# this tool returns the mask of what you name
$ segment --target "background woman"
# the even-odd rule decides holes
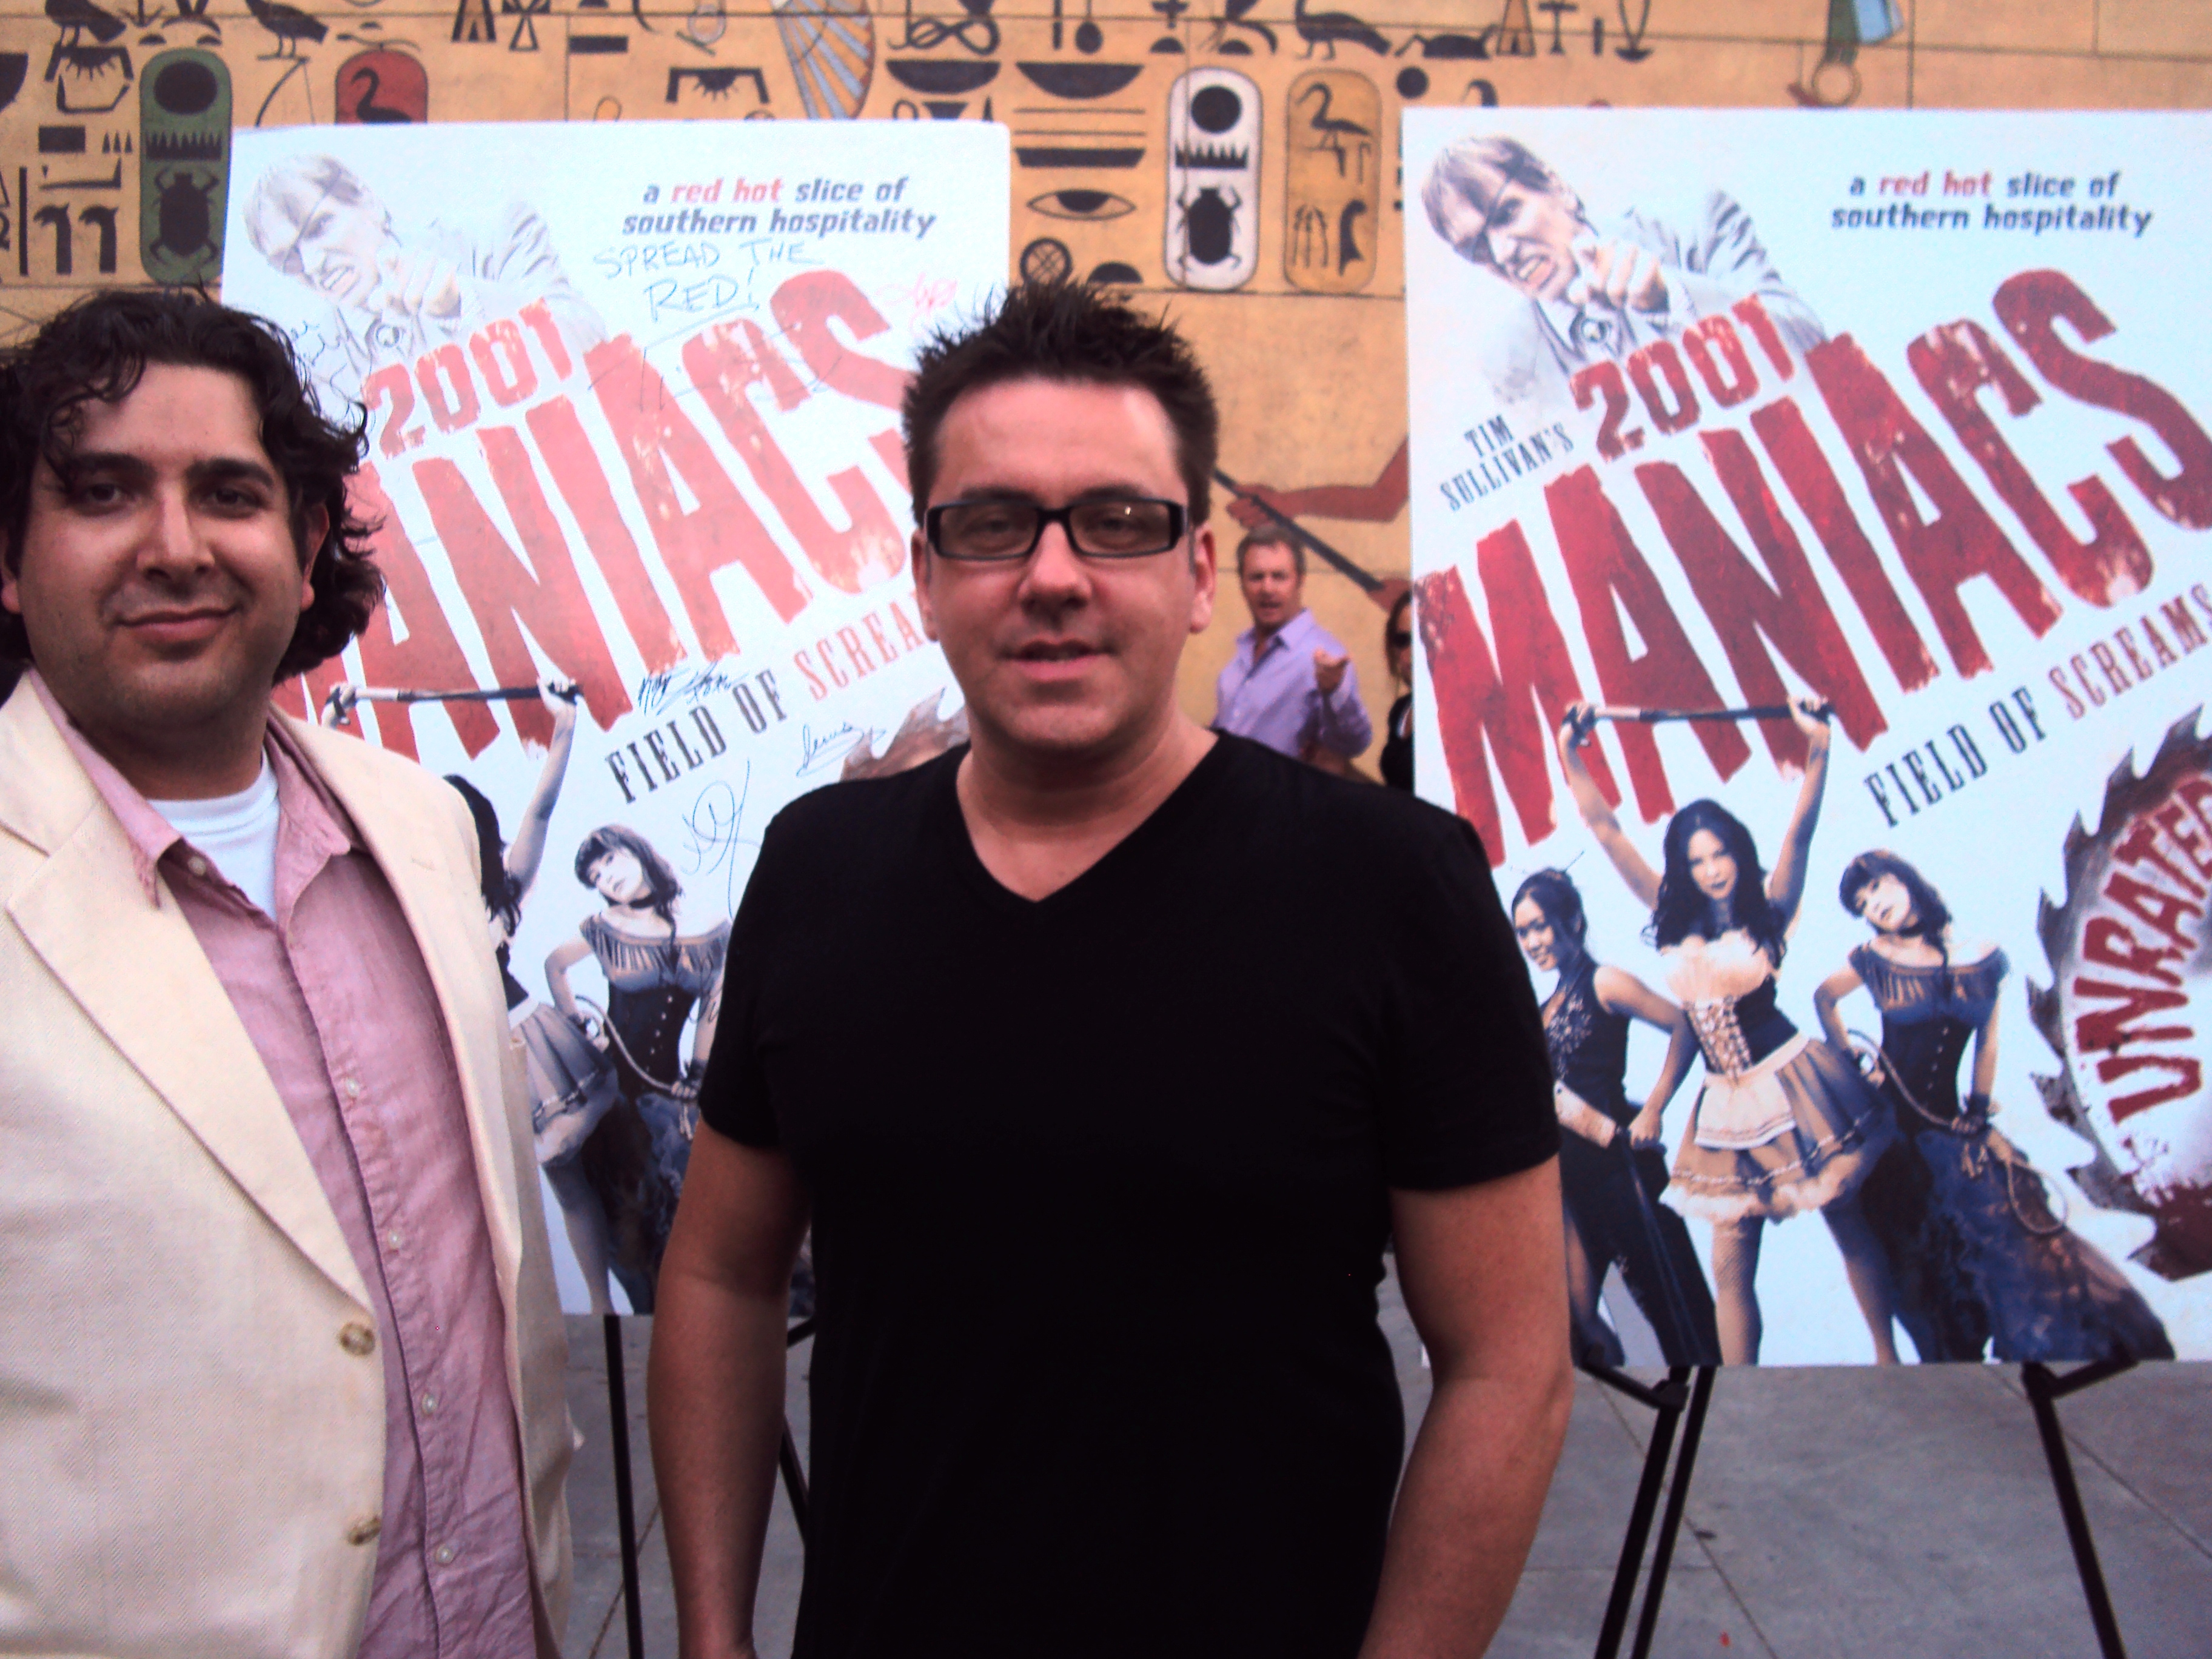
[[[489,799],[458,775],[447,777],[471,809],[478,834],[483,893],[513,1028],[523,1040],[537,1156],[562,1210],[565,1227],[595,1314],[609,1311],[607,1220],[599,1199],[577,1164],[578,1148],[618,1097],[615,1073],[573,1020],[534,1000],[510,970],[511,948],[522,902],[534,883],[573,746],[577,719],[577,690],[572,682],[549,678],[540,684],[540,694],[553,718],[553,734],[538,783],[512,844],[503,842],[495,811]]]
[[[1379,772],[1385,785],[1411,792],[1414,787],[1411,721],[1413,703],[1412,594],[1410,588],[1398,598],[1389,611],[1384,634],[1386,662],[1399,690],[1385,723],[1384,740],[1379,757]]]
[[[1697,1045],[1683,1012],[1618,968],[1596,963],[1586,948],[1586,919],[1579,891],[1565,872],[1546,869],[1528,878],[1515,894],[1510,913],[1517,939],[1534,968],[1557,973],[1556,986],[1542,1009],[1561,1127],[1560,1179],[1567,1207],[1569,1295],[1583,1358],[1595,1347],[1604,1363],[1620,1364],[1619,1342],[1598,1315],[1598,1293],[1607,1268],[1618,1262],[1624,1282],[1653,1330],[1668,1364],[1713,1364],[1720,1358],[1713,1303],[1682,1218],[1657,1203],[1669,1180],[1662,1155],[1650,1144],[1631,1149],[1630,1125],[1641,1121],[1655,1133],[1662,1109],[1686,1076]],[[1632,1018],[1666,1033],[1670,1042],[1664,1061],[1639,1114],[1629,1106],[1625,1089],[1628,1027]]]
[[[1991,1124],[1997,1051],[1997,996],[2008,961],[1991,944],[1957,941],[1942,896],[1904,859],[1880,850],[1861,854],[1846,866],[1838,890],[1842,905],[1875,930],[1815,994],[1820,1018],[1832,1043],[1849,1042],[1838,1007],[1844,998],[1864,988],[1882,1013],[1881,1047],[1871,1070],[1933,1183],[1919,1236],[1906,1243],[1959,1311],[1952,1322],[1964,1332],[1966,1351],[1923,1358],[1979,1358],[1986,1340],[2000,1361],[2091,1360],[2121,1352],[2139,1358],[2170,1358],[2173,1351],[2160,1322],[2118,1267],[2051,1213],[2043,1178]],[[1969,1090],[1962,1103],[1957,1077],[1971,1037],[1974,1053]]]
[[[1829,1224],[1881,1363],[1895,1363],[1890,1290],[1883,1255],[1855,1200],[1872,1162],[1895,1137],[1886,1112],[1843,1050],[1800,1034],[1777,1006],[1775,978],[1802,902],[1806,866],[1824,788],[1830,738],[1823,709],[1808,699],[1794,699],[1790,712],[1809,744],[1804,777],[1772,876],[1765,875],[1748,830],[1717,803],[1700,799],[1676,811],[1663,834],[1663,871],[1654,871],[1624,834],[1577,750],[1590,717],[1587,705],[1573,705],[1559,734],[1559,754],[1581,817],[1638,900],[1652,910],[1650,938],[1668,963],[1668,986],[1692,1021],[1708,1073],[1678,1152],[1668,1202],[1711,1220],[1722,1354],[1730,1363],[1756,1363],[1764,1328],[1753,1284],[1765,1224],[1807,1210],[1820,1210]],[[1658,1142],[1656,1115],[1631,1127],[1639,1145]]]
[[[714,1036],[730,926],[726,919],[704,933],[685,936],[678,931],[675,905],[682,887],[672,868],[641,836],[621,825],[606,825],[592,832],[576,851],[577,879],[598,891],[605,906],[547,958],[545,976],[556,1006],[573,1021],[582,1018],[567,970],[588,955],[595,958],[609,985],[608,1006],[600,1036],[618,1077],[623,1109],[609,1113],[583,1145],[582,1165],[605,1207],[612,1234],[612,1267],[637,1313],[652,1311],[653,1289],[696,1126],[698,1080]],[[682,1057],[682,1034],[696,1005],[699,1012],[688,1066]]]

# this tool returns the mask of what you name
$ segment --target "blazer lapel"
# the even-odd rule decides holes
[[[258,1206],[319,1270],[365,1305],[367,1289],[308,1157],[258,1053],[173,896],[151,903],[137,878],[128,840],[31,696],[11,698],[0,744],[0,772],[13,772],[0,818],[49,854],[45,863],[12,895],[7,911],[28,944],[97,1026]],[[22,810],[35,793],[38,810]]]
[[[318,774],[347,812],[400,903],[437,995],[455,1059],[483,1200],[503,1288],[512,1290],[519,1269],[523,1231],[517,1192],[516,1141],[507,1114],[501,1057],[495,1045],[508,1042],[505,1009],[495,995],[497,979],[488,971],[491,945],[478,884],[446,860],[459,840],[456,827],[404,803],[372,772],[361,739],[331,734],[278,714],[313,758]]]

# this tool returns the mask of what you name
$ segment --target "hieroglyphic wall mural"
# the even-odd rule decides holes
[[[2212,103],[2212,4],[2204,0],[2052,0],[2031,7],[1972,0],[5,0],[0,6],[0,337],[100,283],[213,281],[220,268],[232,126],[471,120],[997,119],[1013,131],[1012,267],[1027,276],[1070,275],[1164,300],[1200,344],[1223,393],[1227,476],[1267,489],[1357,574],[1316,561],[1309,601],[1352,647],[1370,701],[1387,701],[1379,608],[1407,572],[1401,110],[1462,104],[2191,107]],[[1186,705],[1210,718],[1212,680],[1246,619],[1233,594],[1185,665]],[[678,280],[709,255],[673,211],[637,248]],[[450,181],[457,195],[502,193],[514,181],[472,176],[463,154]],[[1808,153],[1822,142],[1817,115],[1806,116]]]

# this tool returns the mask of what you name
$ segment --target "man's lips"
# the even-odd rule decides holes
[[[1100,647],[1087,641],[1032,641],[1012,649],[1007,654],[1022,672],[1031,678],[1050,679],[1066,678],[1081,673],[1103,653]]]
[[[233,608],[225,605],[210,604],[188,606],[167,606],[125,614],[117,618],[118,625],[143,639],[165,643],[185,643],[202,639],[216,631],[231,616]]]

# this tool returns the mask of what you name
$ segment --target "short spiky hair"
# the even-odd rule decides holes
[[[27,343],[0,353],[0,528],[9,568],[16,568],[29,520],[33,475],[40,462],[66,476],[89,403],[121,401],[134,392],[148,364],[210,368],[237,376],[247,387],[260,420],[259,438],[286,489],[295,545],[315,591],[276,673],[280,682],[331,658],[363,629],[382,598],[384,584],[368,550],[374,526],[349,512],[345,483],[363,454],[366,417],[357,408],[343,424],[322,413],[286,337],[275,325],[186,289],[118,289],[99,293],[58,313]],[[28,639],[21,617],[0,611],[0,659],[28,661]],[[328,510],[330,527],[319,547],[303,545],[307,518],[318,505]]]
[[[1167,323],[1146,318],[1097,289],[1070,283],[1028,283],[1009,289],[994,313],[966,331],[941,330],[922,345],[902,408],[911,491],[917,524],[929,505],[939,468],[938,437],[945,416],[960,396],[993,386],[1023,380],[1140,388],[1159,402],[1176,436],[1177,459],[1193,525],[1204,523],[1209,511],[1211,479],[1218,451],[1218,414],[1210,386],[1192,349]]]

